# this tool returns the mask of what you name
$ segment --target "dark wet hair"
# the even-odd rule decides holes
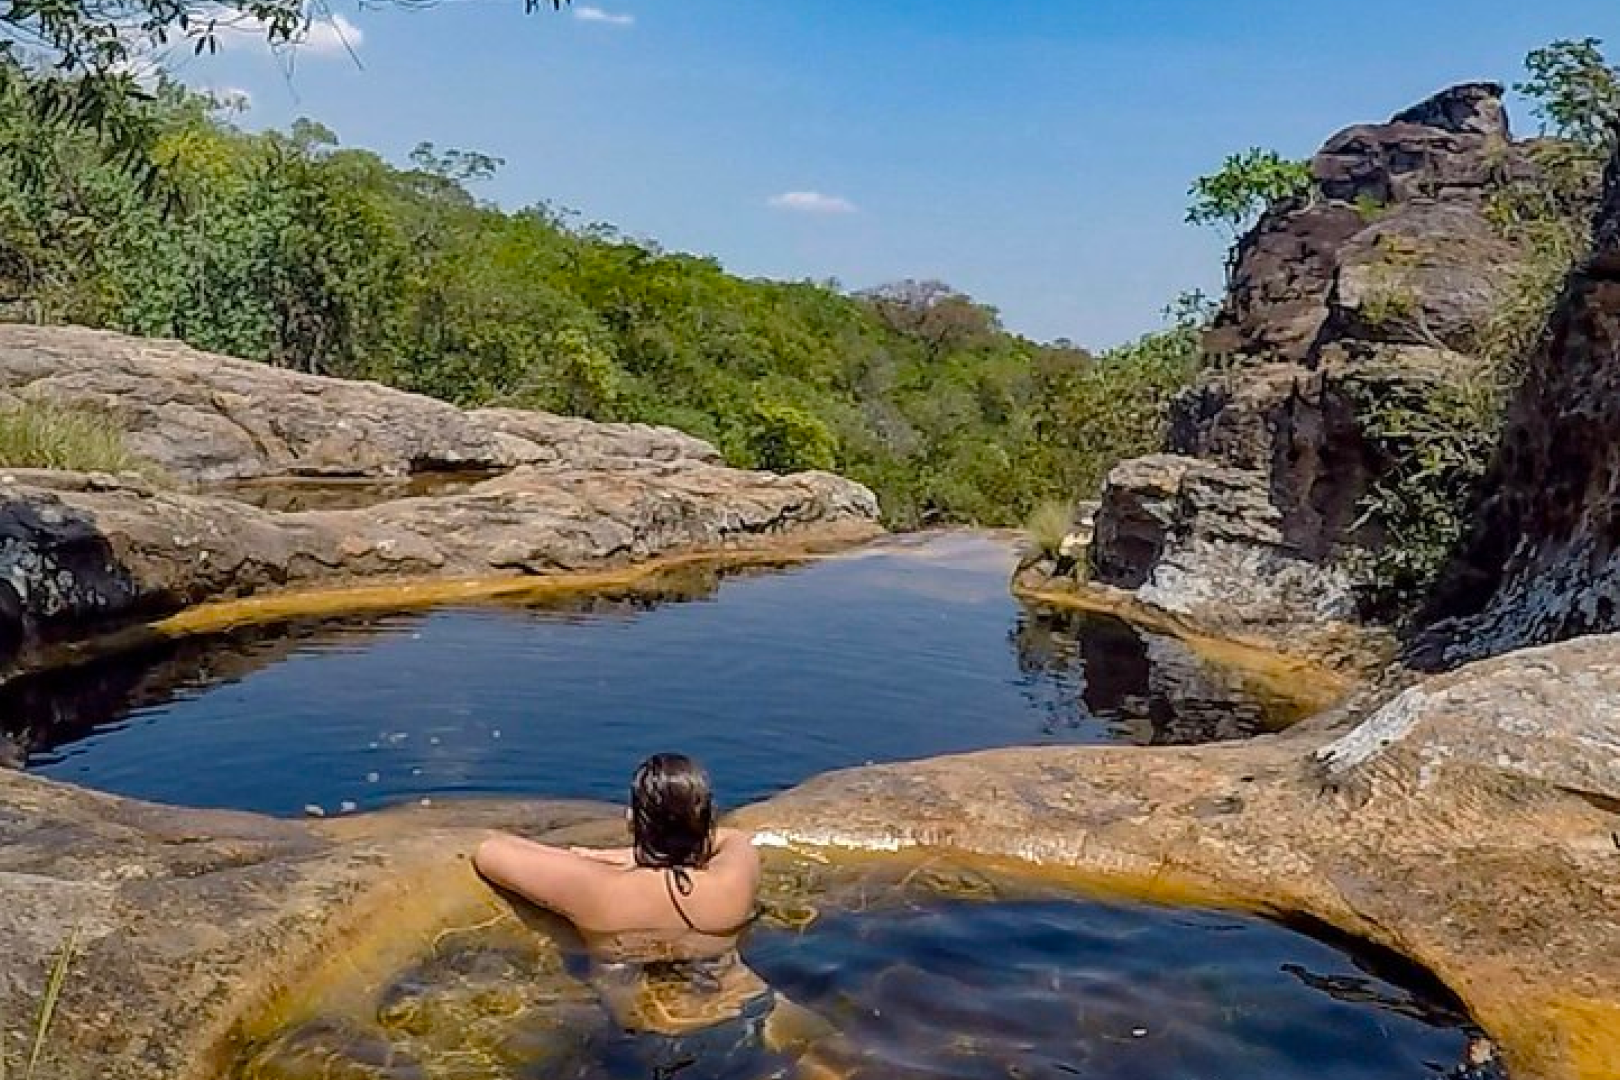
[[[712,853],[714,810],[710,780],[702,767],[685,755],[665,753],[650,757],[637,768],[631,788],[631,824],[635,859],[638,866],[681,870],[705,866]]]

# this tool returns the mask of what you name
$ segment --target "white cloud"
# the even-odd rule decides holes
[[[315,57],[345,56],[358,50],[364,39],[363,31],[342,13],[310,16],[306,24],[285,47],[294,49],[297,55]],[[219,46],[224,49],[266,47],[267,25],[252,16],[221,7],[212,12],[215,18],[214,33]]]
[[[579,5],[571,7],[572,12],[575,19],[587,22],[592,22],[624,27],[634,25],[635,19],[634,15],[623,13],[613,13],[592,5]]]
[[[791,191],[772,196],[767,200],[767,204],[775,209],[798,213],[821,215],[844,215],[857,213],[858,209],[854,203],[844,197],[812,191]]]
[[[301,53],[320,55],[344,55],[357,50],[363,41],[363,32],[340,12],[327,17],[312,19],[303,34],[297,40],[297,47]]]

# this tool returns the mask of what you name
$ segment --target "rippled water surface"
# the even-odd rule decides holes
[[[650,595],[602,598],[566,610],[484,607],[253,630],[35,680],[6,690],[0,708],[9,736],[29,749],[31,767],[49,775],[148,799],[293,814],[315,806],[334,812],[453,794],[621,798],[630,767],[646,753],[675,747],[705,760],[730,805],[756,800],[832,768],[1011,744],[1192,741],[1246,735],[1288,718],[1288,704],[1257,696],[1242,674],[1203,662],[1175,640],[1142,633],[1112,619],[1035,614],[1008,597],[1012,545],[984,535],[957,533],[895,540],[858,553],[785,571],[716,578],[699,574],[661,582]]]
[[[1094,1080],[1380,1080],[1433,1076],[1458,1063],[1466,1042],[1461,1016],[1375,974],[1349,955],[1276,926],[1231,914],[1069,901],[981,903],[938,902],[901,910],[831,914],[803,935],[763,935],[749,948],[750,961],[776,988],[829,1020],[840,1034],[813,1051],[843,1075],[882,1077],[1025,1078],[1085,1077]]]
[[[609,1012],[589,983],[589,964],[527,954],[522,945],[456,939],[343,1013],[315,1014],[247,1048],[237,1080],[291,1080],[434,1077],[444,1080],[763,1080],[768,1077],[940,1080],[1420,1080],[1447,1075],[1463,1060],[1472,1033],[1463,1016],[1442,998],[1413,991],[1366,959],[1256,919],[1228,913],[1058,899],[975,901],[933,898],[826,912],[803,931],[765,925],[744,939],[743,960],[770,989],[730,1001],[727,1017],[693,1032],[647,1032]],[[644,985],[697,1006],[705,991],[662,973]]]

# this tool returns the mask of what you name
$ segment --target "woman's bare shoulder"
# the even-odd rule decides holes
[[[719,829],[715,835],[715,848],[709,864],[709,869],[723,876],[740,875],[757,876],[760,864],[759,854],[753,843],[752,834],[741,830],[731,829]]]

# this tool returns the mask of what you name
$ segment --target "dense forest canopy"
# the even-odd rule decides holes
[[[508,212],[476,197],[477,185],[502,164],[486,155],[421,145],[404,168],[340,142],[312,120],[261,135],[237,127],[228,106],[167,81],[131,104],[159,183],[106,154],[102,132],[78,118],[7,107],[6,95],[27,95],[38,76],[13,60],[0,81],[0,316],[77,323],[186,340],[197,346],[316,373],[375,379],[465,405],[508,403],[614,420],[668,423],[714,441],[736,465],[780,470],[835,468],[876,488],[894,525],[933,521],[1016,522],[1041,501],[1089,492],[1112,461],[1159,446],[1165,401],[1193,372],[1202,308],[1181,308],[1165,331],[1098,357],[1066,344],[1041,345],[1007,332],[993,310],[938,282],[904,282],[852,295],[831,284],[743,280],[706,258],[669,252],[541,205]]]

